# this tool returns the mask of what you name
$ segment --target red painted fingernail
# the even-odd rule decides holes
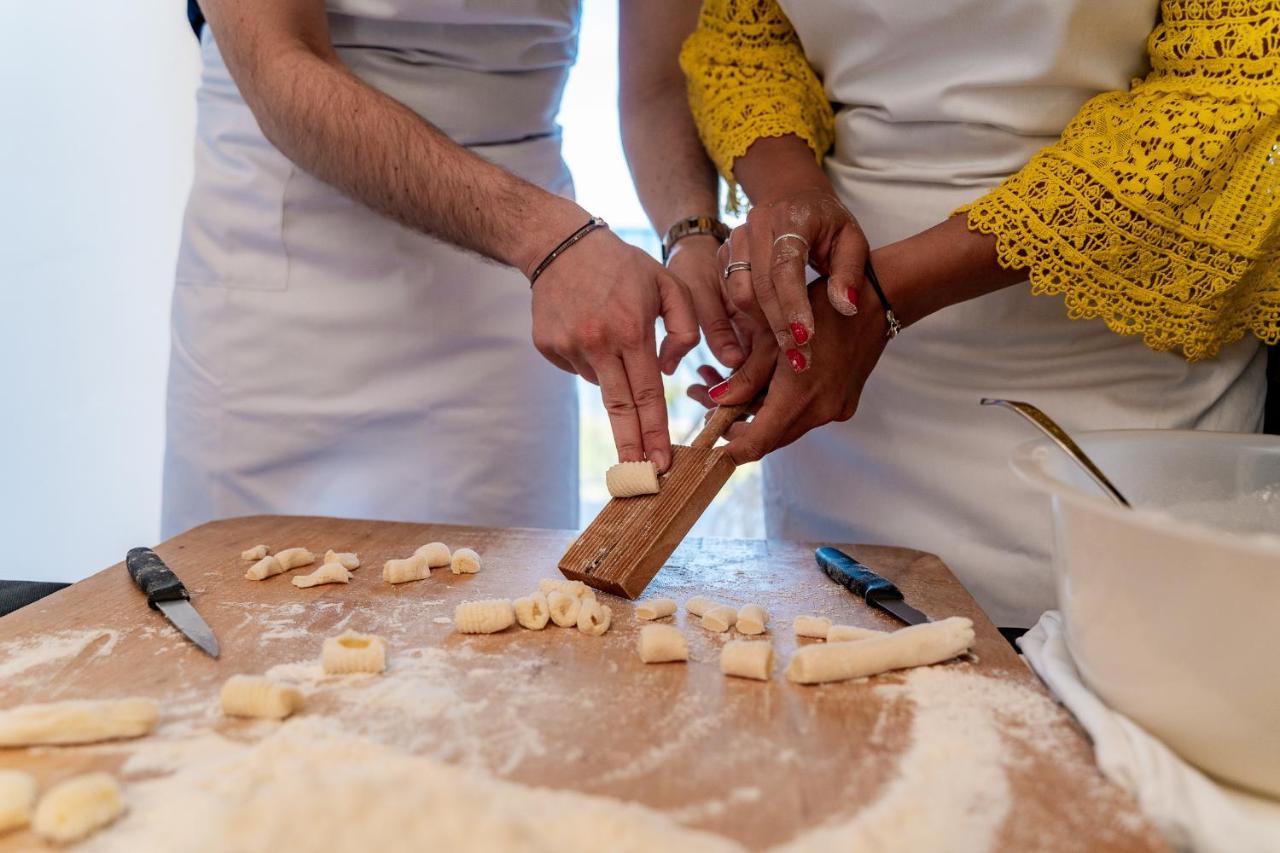
[[[794,371],[798,373],[804,371],[807,365],[807,361],[803,353],[796,349],[791,349],[787,351],[786,356]]]
[[[708,393],[712,398],[717,400],[727,392],[728,388],[729,380],[725,380],[710,388]]]
[[[792,322],[789,326],[792,336],[798,345],[803,345],[809,340],[809,333],[803,324],[796,322]]]
[[[858,300],[857,291],[854,286],[848,286],[846,292],[847,301],[856,308]]]

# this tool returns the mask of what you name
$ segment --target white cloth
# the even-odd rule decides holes
[[[1033,297],[1025,283],[948,309],[911,327],[888,345],[849,423],[827,425],[765,459],[766,522],[770,536],[797,540],[854,541],[911,546],[934,552],[948,564],[998,625],[1026,627],[1054,603],[1048,551],[1051,536],[1047,500],[1016,479],[1009,467],[1009,452],[1036,434],[1016,417],[977,405],[982,396],[1022,399],[1037,404],[1071,431],[1102,428],[1194,428],[1249,432],[1261,429],[1266,354],[1253,338],[1232,346],[1216,360],[1190,364],[1176,354],[1151,352],[1139,339],[1111,333],[1102,322],[1069,320],[1060,298]],[[1104,90],[1124,89],[1145,67],[1145,39],[1156,22],[1157,0],[943,0],[931,3],[886,3],[879,0],[781,0],[836,109],[836,143],[825,164],[829,177],[876,247],[935,225],[1024,165],[1039,148],[1052,143],[1086,100]]]
[[[577,526],[577,402],[574,379],[542,360],[531,345],[528,283],[519,272],[476,257],[383,218],[296,167],[265,139],[229,74],[210,32],[206,28],[198,116],[195,179],[184,222],[173,307],[162,528],[166,537],[213,518],[259,513],[299,513],[416,521],[569,528]],[[337,52],[356,75],[410,107],[474,152],[555,193],[572,194],[554,116],[575,53],[580,3],[561,0],[371,0],[330,4],[332,32]]]
[[[1143,812],[1175,848],[1202,853],[1275,853],[1280,850],[1280,802],[1259,798],[1217,783],[1192,766],[1127,717],[1110,709],[1082,681],[1067,646],[1060,612],[1050,610],[1018,641],[1025,657],[1056,698],[1068,708],[1092,738],[1098,766],[1107,777],[1133,795]]]

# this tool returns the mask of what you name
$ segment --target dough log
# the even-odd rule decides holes
[[[952,617],[941,621],[911,626],[876,638],[805,646],[794,654],[786,670],[787,679],[797,683],[809,684],[844,680],[873,675],[892,670],[933,664],[948,660],[966,652],[973,644],[974,634],[971,620],[963,617]]]
[[[709,609],[702,615],[701,622],[702,627],[717,633],[724,633],[736,623],[737,611],[732,607],[725,605],[718,605]]]
[[[153,731],[158,717],[158,708],[153,700],[146,698],[128,698],[117,700],[78,700],[20,706],[0,713],[0,747],[86,743],[143,736]]]
[[[826,638],[827,642],[847,642],[886,636],[887,632],[853,626],[834,624],[828,627]]]
[[[828,630],[832,624],[830,618],[810,615],[797,616],[793,624],[795,636],[822,639],[826,639]]]
[[[449,566],[451,562],[451,551],[444,542],[432,542],[415,549],[414,556],[425,559],[429,567],[435,568]]]
[[[124,804],[119,785],[113,777],[105,773],[92,773],[71,778],[49,789],[39,802],[32,821],[32,828],[45,839],[58,843],[67,843],[84,838],[117,819],[124,812]]]
[[[291,581],[294,586],[300,588],[308,588],[320,585],[334,583],[348,584],[352,575],[343,564],[335,561],[323,563],[318,569],[306,575],[292,577]]]
[[[388,560],[384,563],[382,576],[386,583],[397,584],[421,580],[429,577],[431,570],[428,559],[416,553],[409,558]]]
[[[648,461],[634,461],[615,464],[606,471],[606,487],[612,498],[624,498],[656,493],[660,490],[656,465]]]
[[[25,826],[29,823],[36,799],[37,787],[34,777],[27,773],[15,770],[0,770],[0,835],[10,830]]]
[[[220,695],[222,710],[225,715],[281,720],[303,708],[303,695],[295,688],[281,684],[261,676],[236,675],[228,679],[223,685]]]
[[[727,675],[769,681],[773,660],[772,644],[767,641],[732,640],[726,643],[721,652],[720,663],[722,672]]]
[[[269,551],[268,546],[263,543],[241,552],[241,559],[252,562],[259,561],[268,555]]]
[[[455,630],[459,633],[468,634],[489,634],[504,630],[515,623],[514,609],[510,601],[503,599],[490,599],[462,603],[455,608],[454,617]]]
[[[678,606],[672,598],[659,598],[639,602],[636,607],[636,618],[645,621],[649,621],[674,615]]]
[[[252,580],[263,580],[269,577],[284,573],[286,569],[275,556],[265,556],[258,561],[246,571],[245,578]]]
[[[696,617],[701,617],[709,610],[719,605],[719,603],[703,596],[696,596],[689,599],[685,602],[685,608],[688,613]]]
[[[315,562],[315,555],[305,548],[288,548],[274,555],[279,563],[283,566],[286,571],[309,565]]]
[[[384,640],[379,636],[359,634],[353,631],[348,631],[336,637],[326,638],[322,648],[322,670],[328,674],[379,673],[384,672],[386,665],[386,652]]]
[[[328,550],[323,557],[323,563],[338,562],[351,572],[361,567],[361,563],[357,554],[352,552],[336,552],[332,550]]]
[[[643,627],[639,635],[638,648],[639,656],[644,663],[654,663],[684,661],[688,660],[688,648],[686,639],[678,629],[669,624],[651,624]]]
[[[736,628],[739,633],[746,635],[758,635],[764,633],[769,617],[767,612],[760,606],[753,604],[746,604],[738,610],[736,616]]]

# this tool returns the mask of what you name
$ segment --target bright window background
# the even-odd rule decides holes
[[[660,246],[632,186],[621,143],[617,112],[617,3],[586,2],[584,11],[578,61],[571,75],[559,117],[564,130],[564,156],[574,176],[578,202],[595,214],[603,217],[621,237],[657,256]],[[608,499],[603,482],[605,468],[617,461],[608,420],[596,387],[580,380],[581,440],[580,524],[587,525]],[[695,536],[764,537],[759,464],[741,467],[692,531]],[[683,443],[700,424],[706,410],[683,395],[689,384],[699,381],[694,370],[701,363],[716,363],[703,344],[686,358],[675,376],[665,379],[673,440]]]

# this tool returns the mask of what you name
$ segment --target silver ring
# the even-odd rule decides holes
[[[803,236],[793,232],[788,232],[777,236],[773,241],[773,245],[777,246],[777,243],[785,239],[792,238],[800,241],[805,247],[807,251],[809,245],[807,240]]]
[[[726,280],[733,272],[740,271],[750,271],[752,267],[750,261],[731,261],[724,269],[722,277]]]

